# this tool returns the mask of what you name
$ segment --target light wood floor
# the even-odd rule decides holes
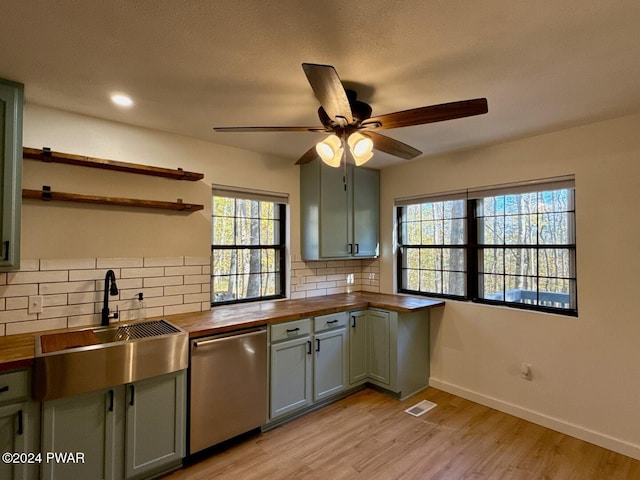
[[[640,479],[640,461],[624,456],[432,388],[428,389],[403,402],[369,388],[266,433],[258,434],[226,448],[203,460],[166,476],[164,480],[228,479],[233,480],[257,479],[316,480],[472,479],[559,479],[592,480]],[[438,404],[436,408],[416,418],[403,411],[424,398]]]

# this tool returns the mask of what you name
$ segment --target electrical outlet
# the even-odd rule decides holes
[[[28,296],[28,313],[33,314],[42,313],[43,309],[43,297],[40,295],[33,296]]]

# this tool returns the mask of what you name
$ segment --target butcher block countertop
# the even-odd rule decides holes
[[[369,307],[402,312],[409,312],[423,310],[444,305],[444,301],[421,297],[363,292],[356,292],[349,294],[339,294],[303,299],[240,304],[215,307],[208,311],[189,313],[167,316],[163,318],[187,331],[190,337],[194,338],[241,329],[349,310],[364,309]],[[35,354],[35,339],[38,333],[32,333],[0,337],[0,372],[20,368],[32,366]]]

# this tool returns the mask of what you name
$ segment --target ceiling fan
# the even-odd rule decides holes
[[[408,160],[419,156],[422,152],[411,146],[375,131],[443,121],[488,113],[488,106],[486,98],[479,98],[421,107],[372,117],[372,109],[370,105],[358,100],[356,91],[345,89],[334,67],[329,65],[303,63],[302,67],[318,101],[322,104],[317,111],[322,126],[264,126],[242,127],[214,127],[215,132],[282,132],[307,131],[332,134],[311,148],[298,159],[296,164],[308,163],[319,157],[326,163],[335,167],[339,167],[348,147],[357,166],[362,165],[371,158],[373,149]]]

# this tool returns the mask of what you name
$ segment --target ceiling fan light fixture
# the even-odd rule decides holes
[[[332,167],[336,168],[340,166],[344,150],[342,146],[342,143],[339,137],[335,135],[331,135],[316,145],[316,150],[323,162]]]
[[[360,133],[356,132],[349,136],[348,141],[347,141],[352,155],[354,159],[356,166],[360,166],[366,163],[373,155],[373,143],[372,139]]]

